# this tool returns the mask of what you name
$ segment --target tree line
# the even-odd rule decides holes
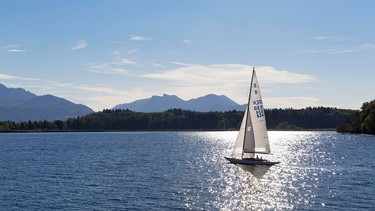
[[[127,110],[116,110],[104,109],[103,111],[95,112],[85,116],[67,119],[66,121],[57,120],[53,121],[36,121],[18,122],[6,121],[0,122],[0,132],[31,131],[124,131],[147,130],[238,130],[242,120],[244,112],[235,110],[223,112],[200,112],[177,109],[172,109],[162,112],[146,113]],[[266,109],[265,111],[268,129],[285,130],[322,129],[334,129],[341,125],[345,124],[349,125],[355,121],[357,111],[342,109],[322,107],[310,107],[303,109]]]
[[[338,132],[360,133],[369,134],[375,134],[375,100],[371,100],[373,101],[363,103],[362,108],[358,111],[354,111],[354,120],[351,122],[346,122],[339,125],[337,129]]]

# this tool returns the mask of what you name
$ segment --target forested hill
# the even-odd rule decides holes
[[[134,130],[238,130],[243,117],[243,111],[211,112],[199,112],[177,109],[171,109],[164,112],[145,113],[141,112],[135,112],[128,110],[111,110],[107,109],[100,112],[96,112],[88,115],[76,118],[71,118],[65,121],[56,121],[52,122],[44,121],[35,121],[21,122],[17,123],[8,121],[0,123],[0,131],[19,131],[35,130],[47,131],[51,130],[56,131],[96,131],[117,130],[121,131]],[[318,108],[294,109],[272,109],[266,110],[267,125],[269,129],[285,130],[316,129],[333,129],[344,123],[349,123],[353,122],[355,111],[334,108],[316,107]]]
[[[304,109],[272,109],[266,110],[266,116],[267,124],[268,128],[275,129],[289,129],[282,126],[289,126],[293,128],[294,126],[303,128],[304,129],[329,129],[336,128],[342,123],[350,123],[354,121],[355,115],[355,111],[348,109],[340,109],[328,107],[308,107]]]

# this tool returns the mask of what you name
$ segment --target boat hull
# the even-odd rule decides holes
[[[279,162],[273,162],[265,160],[255,159],[240,159],[225,157],[225,159],[229,161],[229,162],[234,164],[251,165],[267,165],[269,166],[281,163]]]

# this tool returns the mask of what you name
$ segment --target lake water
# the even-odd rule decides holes
[[[238,132],[122,132],[100,133],[38,133],[0,134],[0,210],[48,210],[52,209],[73,210],[231,210],[283,210],[287,209],[306,210],[372,210],[375,206],[375,136],[345,135],[332,132],[284,132],[270,131],[269,135],[273,154],[269,159],[282,162],[272,167],[247,167],[230,164],[222,157],[229,155]]]

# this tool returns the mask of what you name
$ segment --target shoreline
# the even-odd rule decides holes
[[[95,129],[88,129],[86,130],[18,130],[4,131],[0,131],[0,133],[61,133],[70,132],[74,133],[85,132],[185,132],[183,131],[190,132],[194,132],[211,131],[224,132],[237,131],[239,130],[230,130],[232,129],[227,130],[207,129],[162,129],[154,130],[150,129],[140,130],[115,130]],[[336,131],[336,128],[323,128],[319,129],[312,129],[292,130],[286,130],[268,129],[268,131]]]

